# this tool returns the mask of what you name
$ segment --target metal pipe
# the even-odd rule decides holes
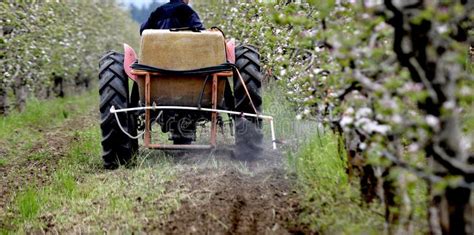
[[[184,106],[151,106],[131,108],[120,109],[116,109],[113,105],[110,109],[110,113],[115,113],[135,111],[144,110],[154,110],[158,109],[163,110],[193,110],[198,111],[215,112],[231,114],[245,116],[254,117],[262,119],[265,119],[270,121],[272,141],[272,146],[275,151],[277,149],[275,133],[273,120],[274,120],[272,116],[255,114],[240,112],[226,110],[222,110],[209,108],[203,108]]]
[[[223,110],[208,108],[202,108],[186,106],[154,106],[138,107],[134,108],[116,109],[113,105],[110,110],[111,113],[128,112],[132,111],[147,110],[154,110],[158,109],[171,110],[173,109],[178,110],[193,110],[198,111],[215,112],[232,114],[237,115],[246,116],[264,119],[270,120],[274,120],[272,116],[256,114],[240,112],[235,111]]]
[[[145,110],[145,133],[144,143],[145,147],[148,147],[150,145],[151,141],[151,132],[150,134],[151,126],[151,117],[150,110]],[[145,76],[145,105],[148,106],[149,106],[151,101],[150,92],[151,87],[150,75],[148,72]]]
[[[274,123],[272,118],[270,121],[271,130],[272,140],[272,145],[274,150],[278,149],[277,148],[276,143],[276,139],[274,129]]]
[[[210,145],[176,145],[158,144],[151,144],[147,147],[152,149],[171,150],[207,150],[212,149],[216,146]]]
[[[217,112],[212,112],[211,117],[211,145],[216,146],[217,142]],[[217,86],[218,78],[214,73],[212,83],[212,109],[216,109],[217,107]]]

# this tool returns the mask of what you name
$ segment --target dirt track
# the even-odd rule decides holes
[[[217,156],[220,166],[216,167],[209,167],[208,156],[194,156],[184,160],[184,166],[181,171],[177,184],[168,185],[172,188],[182,188],[186,196],[181,202],[181,207],[170,215],[167,220],[160,223],[147,225],[144,231],[151,232],[161,231],[172,234],[281,234],[308,233],[307,228],[296,225],[298,213],[298,202],[296,192],[291,189],[291,182],[281,164],[281,156],[274,152],[270,152],[260,160],[248,166],[242,166],[240,162],[232,160],[225,156]],[[200,158],[201,163],[195,161]],[[197,169],[192,169],[197,165]]]

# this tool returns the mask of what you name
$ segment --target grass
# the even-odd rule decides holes
[[[28,188],[23,192],[18,195],[15,205],[18,209],[19,220],[31,220],[36,217],[40,209],[40,202],[38,199],[37,191],[31,188]]]
[[[263,94],[263,113],[274,117],[275,132],[277,137],[282,140],[293,139],[299,133],[295,129],[297,123],[295,121],[295,109],[291,103],[287,99],[286,101],[285,95],[282,90],[277,83],[272,82],[267,85],[264,89]],[[270,136],[270,126],[268,123],[264,123],[264,132],[265,136]]]
[[[14,112],[5,117],[0,117],[0,154],[0,164],[5,165],[13,161],[22,160],[17,156],[22,156],[26,153],[33,153],[34,149],[40,147],[45,141],[43,133],[49,129],[59,126],[67,120],[75,117],[87,111],[91,108],[91,104],[97,104],[97,96],[93,95],[98,91],[92,90],[83,95],[73,96],[43,101],[35,99],[28,100],[24,113]],[[37,155],[34,153],[30,160],[37,160],[41,158],[41,154]]]
[[[30,160],[37,161],[45,159],[49,157],[51,153],[48,153],[50,152],[43,150],[39,150],[41,151],[31,153],[31,154],[27,156],[27,159]]]
[[[330,132],[325,132],[320,135],[314,135],[309,142],[302,146],[298,152],[294,154],[290,154],[289,159],[290,164],[294,166],[298,181],[298,190],[302,198],[302,205],[305,210],[299,217],[300,221],[309,226],[312,230],[320,232],[324,234],[377,234],[383,231],[384,220],[382,207],[376,203],[369,205],[365,205],[361,202],[360,197],[359,188],[349,181],[345,171],[346,159],[338,154],[338,144],[339,138]]]
[[[360,189],[358,179],[349,180],[346,172],[347,154],[338,150],[339,137],[331,132],[327,131],[319,134],[313,134],[309,141],[299,147],[299,152],[289,152],[289,164],[294,168],[298,183],[297,187],[302,199],[304,211],[299,217],[300,221],[309,226],[313,230],[325,234],[379,234],[385,231],[384,206],[378,202],[374,202],[368,205],[361,200]],[[412,229],[415,234],[423,234],[427,232],[426,216],[427,200],[427,187],[425,182],[400,169],[395,169],[390,172],[397,178],[403,171],[412,209]],[[396,200],[402,200],[397,195]]]
[[[338,144],[339,138],[330,132],[322,130],[315,121],[295,120],[296,112],[290,102],[286,100],[282,90],[275,83],[268,86],[264,98],[264,112],[275,117],[276,137],[285,143],[281,146],[288,156],[289,171],[294,171],[297,177],[297,183],[294,188],[299,194],[303,210],[296,223],[302,223],[308,225],[312,230],[325,234],[356,234],[361,233],[365,234],[378,233],[383,230],[384,222],[383,211],[380,205],[375,203],[369,206],[363,205],[360,199],[359,187],[349,180],[346,171],[346,155],[339,156]],[[270,135],[267,127],[265,134]]]
[[[82,95],[74,96],[69,96],[65,98],[59,98],[45,101],[36,99],[31,99],[28,101],[24,112],[14,112],[5,117],[0,117],[0,139],[3,139],[25,128],[47,128],[56,125],[72,116],[83,113],[86,109],[90,108],[90,103],[96,103],[97,96],[91,94],[97,92],[95,89]]]
[[[297,222],[308,225],[313,231],[317,231],[323,234],[377,234],[384,230],[383,209],[380,204],[365,205],[361,202],[358,184],[349,181],[346,171],[346,154],[341,156],[338,147],[339,138],[330,132],[323,130],[316,122],[307,120],[296,120],[295,107],[288,101],[276,83],[268,85],[264,95],[264,113],[274,116],[277,138],[283,142],[280,146],[288,157],[288,169],[297,175],[297,183],[294,188],[300,196],[303,210]],[[270,134],[267,126],[264,130],[266,135]]]
[[[300,179],[306,182],[309,182],[316,185],[308,185],[320,188],[329,189],[343,185],[348,185],[348,178],[345,170],[347,162],[344,156],[340,156],[338,152],[338,137],[328,131],[319,136],[315,135],[298,153],[297,156],[292,158],[296,162],[292,163],[296,166],[296,169],[299,173]]]
[[[166,182],[170,180],[169,168],[163,165],[159,167],[132,170],[122,169],[109,173],[96,174],[86,177],[82,182],[70,181],[67,176],[64,180],[56,182],[60,185],[74,183],[68,189],[59,192],[52,187],[43,191],[47,199],[42,210],[42,215],[53,214],[56,226],[61,231],[66,231],[72,228],[95,233],[105,230],[118,229],[122,232],[131,232],[140,230],[142,225],[146,225],[146,221],[160,219],[178,205],[175,197],[165,197],[166,193],[164,186]],[[84,220],[83,224],[75,225],[79,220]]]
[[[288,157],[288,169],[297,175],[297,184],[295,188],[301,198],[301,205],[303,209],[298,222],[308,225],[312,230],[324,234],[378,234],[385,231],[384,206],[377,202],[368,205],[361,201],[360,187],[357,179],[349,180],[346,172],[347,154],[338,149],[340,138],[331,132],[324,129],[314,121],[294,119],[296,115],[295,108],[287,100],[277,84],[270,84],[265,91],[264,102],[264,111],[275,118],[277,137],[285,144],[279,144]],[[409,196],[413,206],[413,225],[416,233],[426,232],[426,197],[427,193],[426,184],[418,179],[412,180],[407,184]],[[265,134],[269,135],[268,127]]]
[[[115,232],[126,233],[140,230],[148,221],[161,219],[179,206],[179,193],[173,190],[165,190],[166,183],[174,179],[174,173],[169,161],[165,159],[149,165],[143,163],[146,156],[139,156],[138,161],[143,162],[137,168],[131,169],[121,168],[115,171],[105,171],[101,169],[100,149],[100,133],[97,124],[87,129],[77,131],[73,134],[76,141],[72,143],[66,157],[61,160],[57,172],[53,174],[51,184],[41,188],[30,187],[19,194],[15,199],[13,211],[17,215],[13,221],[14,228],[22,232],[34,231],[47,228],[51,226],[58,231],[67,232],[75,232],[79,231],[87,233]]]

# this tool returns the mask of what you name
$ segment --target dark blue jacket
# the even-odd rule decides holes
[[[145,29],[169,29],[174,28],[193,27],[202,30],[204,30],[203,24],[202,24],[198,15],[193,9],[181,0],[171,0],[170,2],[163,5],[159,7],[153,12],[149,16],[148,20],[141,25],[140,36]]]

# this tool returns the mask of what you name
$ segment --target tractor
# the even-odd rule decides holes
[[[218,128],[223,129],[224,123],[228,124],[234,139],[233,157],[249,162],[257,159],[263,148],[262,122],[266,120],[270,122],[272,135],[273,147],[276,148],[272,116],[262,115],[262,98],[261,89],[263,75],[261,71],[260,56],[256,48],[252,46],[240,44],[236,46],[235,40],[226,40],[222,31],[216,28],[200,31],[185,29],[153,30],[145,30],[141,38],[139,58],[131,47],[124,43],[124,54],[112,51],[105,54],[99,61],[99,86],[102,141],[104,168],[114,169],[121,165],[129,164],[140,147],[138,139],[142,139],[145,148],[167,150],[203,150],[216,148]],[[198,138],[196,131],[198,126],[209,127],[209,144],[195,143]],[[153,134],[153,127],[166,135],[169,143]]]

